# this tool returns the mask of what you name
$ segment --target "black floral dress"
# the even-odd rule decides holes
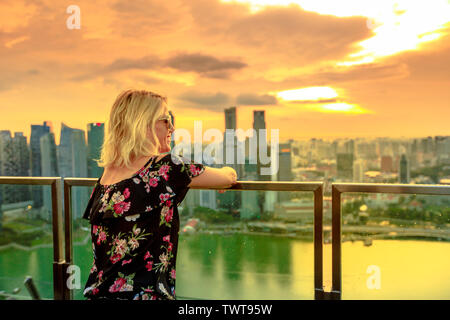
[[[92,193],[83,218],[90,220],[94,261],[84,291],[84,296],[89,299],[105,298],[109,299],[160,300],[175,299],[176,262],[179,226],[179,217],[177,207],[186,195],[191,179],[204,171],[204,165],[192,163],[187,159],[168,154],[158,161],[153,157],[132,177],[112,185],[101,185],[99,177]]]

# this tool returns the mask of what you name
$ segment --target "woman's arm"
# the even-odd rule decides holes
[[[228,188],[235,184],[237,180],[237,175],[235,170],[231,167],[215,168],[205,166],[204,172],[197,176],[193,178],[188,187],[209,187]]]

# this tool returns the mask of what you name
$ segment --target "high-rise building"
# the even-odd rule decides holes
[[[4,165],[6,156],[5,149],[8,137],[10,140],[10,131],[0,131],[0,176],[5,175],[3,167]],[[3,212],[2,208],[2,204],[7,203],[7,201],[5,201],[3,193],[4,193],[4,189],[5,185],[0,184],[0,231],[2,230]]]
[[[364,176],[364,164],[362,159],[357,159],[359,160],[354,161],[353,166],[353,181],[356,182],[363,182]]]
[[[292,150],[291,143],[289,142],[287,143],[281,143],[279,146],[279,163],[278,180],[281,181],[292,181]]]
[[[422,160],[422,165],[427,166],[432,166],[434,165],[436,161],[435,156],[435,148],[433,138],[429,136],[429,137],[425,138],[421,140]]]
[[[393,172],[393,161],[392,156],[386,155],[385,155],[381,157],[381,171],[385,173],[389,173]]]
[[[31,125],[30,147],[31,155],[31,176],[36,177],[42,177],[41,159],[40,142],[40,138],[47,133],[51,132],[51,125],[49,121],[44,121],[42,125]],[[42,191],[42,186],[32,186],[32,197],[34,204],[33,206],[36,208],[41,208],[43,204]]]
[[[6,130],[0,132],[0,175],[7,176],[29,176],[29,150],[27,144],[26,137],[24,137],[22,132],[15,132],[12,138],[10,131]],[[2,185],[1,189],[2,197],[2,201],[4,204],[21,202],[30,200],[30,186],[24,185]]]
[[[255,110],[253,113],[253,128],[256,134],[257,146],[257,176],[259,181],[269,181],[270,177],[267,175],[261,175],[261,168],[266,168],[270,166],[270,164],[265,164],[261,162],[261,153],[265,154],[265,155],[269,156],[270,150],[268,147],[267,135],[263,133],[267,130],[266,128],[265,115],[265,111]]]
[[[279,162],[278,181],[292,181],[292,158],[291,143],[281,143],[279,146]],[[291,198],[289,192],[278,192],[279,198],[278,196],[279,202],[289,201]]]
[[[243,164],[238,163],[237,147],[238,141],[236,134],[237,124],[237,116],[236,107],[231,107],[224,110],[225,116],[225,132],[223,140],[223,162],[224,166],[229,166],[235,169],[239,179],[243,174]],[[221,194],[217,194],[217,198],[218,208],[227,209],[230,213],[237,208],[240,208],[241,200],[241,192],[226,192]]]
[[[408,161],[405,154],[402,154],[400,161],[399,180],[400,183],[402,183],[406,184],[410,182],[410,169]]]
[[[236,130],[237,128],[237,116],[236,107],[231,107],[224,110],[225,114],[225,129],[231,129]]]
[[[30,150],[29,150],[26,137],[24,136],[22,132],[15,132],[12,140],[13,146],[13,160],[15,168],[14,176],[30,176]],[[15,188],[17,192],[15,196],[17,202],[27,201],[31,200],[31,186],[25,185],[16,185]]]
[[[352,182],[353,178],[353,154],[342,153],[338,153],[337,156],[337,176],[339,180]]]
[[[353,139],[344,142],[344,147],[345,151],[344,152],[348,154],[354,154],[355,148],[355,143]]]
[[[9,130],[2,130],[0,133],[0,175],[5,176],[14,176],[14,172],[15,170],[13,160],[13,153],[11,133]],[[11,185],[0,185],[0,203],[4,204],[14,203],[14,191]]]
[[[446,165],[450,164],[450,137],[448,136],[436,136],[435,139],[436,156],[438,164],[442,164]]]
[[[54,134],[55,133],[51,132],[44,135],[40,138],[41,159],[42,169],[42,176],[51,177],[59,177],[57,158],[57,154]],[[51,221],[52,215],[52,203],[51,190],[49,186],[45,186],[42,188],[43,198],[43,206],[41,212],[41,216],[48,221]]]
[[[173,127],[175,128],[175,118],[172,112],[173,111],[169,111],[169,113]],[[172,133],[170,145],[170,146],[172,150],[175,146],[174,135],[173,131]]]
[[[223,164],[232,167],[236,170],[239,176],[240,165],[239,167],[238,163],[237,151],[237,146],[238,140],[236,135],[237,123],[237,118],[236,107],[231,107],[224,110],[225,114],[225,131],[223,139]]]
[[[224,110],[225,116],[225,131],[223,139],[223,161],[224,165],[228,165],[233,166],[233,164],[236,164],[236,155],[234,151],[236,139],[235,133],[237,120],[236,119],[236,107],[231,107]],[[233,133],[231,134],[227,134],[227,130]],[[231,153],[234,153],[234,157],[231,156]]]
[[[419,140],[415,138],[411,144],[410,163],[410,167],[413,169],[417,169],[415,168],[419,167],[419,161],[418,157],[420,149],[419,146]]]
[[[101,150],[104,138],[104,123],[90,123],[87,125],[88,147],[88,177],[93,178],[97,178],[101,176],[103,172],[103,168],[98,166],[97,163],[94,159],[99,159],[101,154]]]
[[[263,163],[266,161],[262,161],[262,157],[266,156],[271,160],[271,154],[268,141],[267,140],[267,135],[265,117],[265,110],[253,110],[253,124],[254,134],[256,134],[257,148],[257,155],[256,176],[258,181],[270,181],[272,177],[270,175],[262,174],[263,168],[269,168],[271,163]],[[267,196],[267,192],[262,191],[258,191],[258,200],[259,210],[261,215],[266,211],[268,211],[266,200]]]
[[[61,177],[82,177],[86,178],[88,174],[87,169],[87,154],[84,131],[77,129],[73,129],[62,123],[61,130],[60,144],[58,148],[58,169]],[[86,188],[78,187],[72,187],[72,214],[73,218],[80,218],[87,204],[90,190]]]
[[[270,216],[274,216],[273,215],[275,211],[275,205],[278,199],[278,194],[281,192],[275,191],[265,191],[264,194],[264,212]],[[280,159],[277,153],[270,153],[271,163],[274,167],[278,168],[280,167],[279,163]],[[271,181],[277,181],[278,179],[278,172],[273,172],[269,177],[270,182]]]

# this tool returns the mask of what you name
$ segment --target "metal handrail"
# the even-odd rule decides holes
[[[358,192],[359,193],[379,193],[402,194],[442,195],[450,195],[450,186],[446,185],[422,185],[400,184],[386,184],[364,183],[333,183],[332,186],[332,288],[328,299],[333,299],[340,300],[342,295],[342,268],[341,225],[342,221],[341,212],[341,197],[342,193]]]
[[[293,191],[310,191],[314,193],[314,277],[315,299],[341,299],[342,288],[341,233],[341,194],[348,192],[379,193],[437,195],[450,195],[450,186],[438,185],[375,184],[339,183],[332,183],[332,287],[330,292],[324,292],[323,285],[323,182],[292,182],[238,181],[230,190]],[[72,292],[66,287],[67,277],[67,268],[73,263],[72,243],[71,186],[94,186],[97,178],[71,178],[51,177],[10,177],[0,176],[0,184],[27,185],[50,185],[52,194],[52,215],[54,259],[53,264],[54,300],[67,300],[72,299]],[[61,185],[63,186],[64,206],[64,218],[65,222],[63,231],[63,223],[61,205]],[[206,188],[195,187],[191,189],[218,190],[224,188]],[[63,239],[65,244],[63,253]]]
[[[320,300],[324,298],[325,294],[323,288],[323,182],[286,182],[272,181],[268,182],[264,181],[239,181],[228,190],[242,191],[246,190],[277,191],[302,191],[314,193],[314,230],[313,234],[314,240],[314,281],[315,299]],[[73,262],[72,251],[71,205],[71,186],[94,186],[98,179],[94,178],[64,178],[64,198],[65,230],[66,244],[65,259],[69,264]],[[192,187],[192,189],[213,190],[219,190],[225,188],[216,188]],[[71,292],[64,294],[71,297]]]
[[[60,189],[62,178],[60,177],[16,177],[0,176],[0,184],[25,185],[51,185],[52,211],[52,219],[53,241],[53,270],[54,292],[54,299],[59,300],[64,300],[65,282],[61,280],[64,279],[64,271],[65,262],[63,258],[63,231],[62,224],[63,226],[61,206],[61,187]]]

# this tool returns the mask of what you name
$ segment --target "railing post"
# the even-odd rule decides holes
[[[341,193],[336,186],[332,185],[332,290],[330,293],[330,299],[335,300],[341,300],[342,269],[341,260]]]
[[[63,270],[63,225],[61,207],[61,192],[60,188],[61,184],[61,178],[57,178],[51,183],[52,203],[52,212],[53,250],[54,250],[53,265],[54,296],[55,300],[64,300],[64,290],[65,284],[63,280],[64,279]]]
[[[314,280],[315,296],[315,300],[323,300],[323,187],[321,184],[314,192]]]
[[[73,300],[73,295],[72,290],[68,288],[67,284],[68,276],[67,270],[69,266],[73,263],[72,232],[72,225],[71,202],[71,185],[64,180],[63,184],[64,196],[64,209],[65,231],[65,235],[64,239],[65,243],[65,253],[64,276],[64,300]]]

